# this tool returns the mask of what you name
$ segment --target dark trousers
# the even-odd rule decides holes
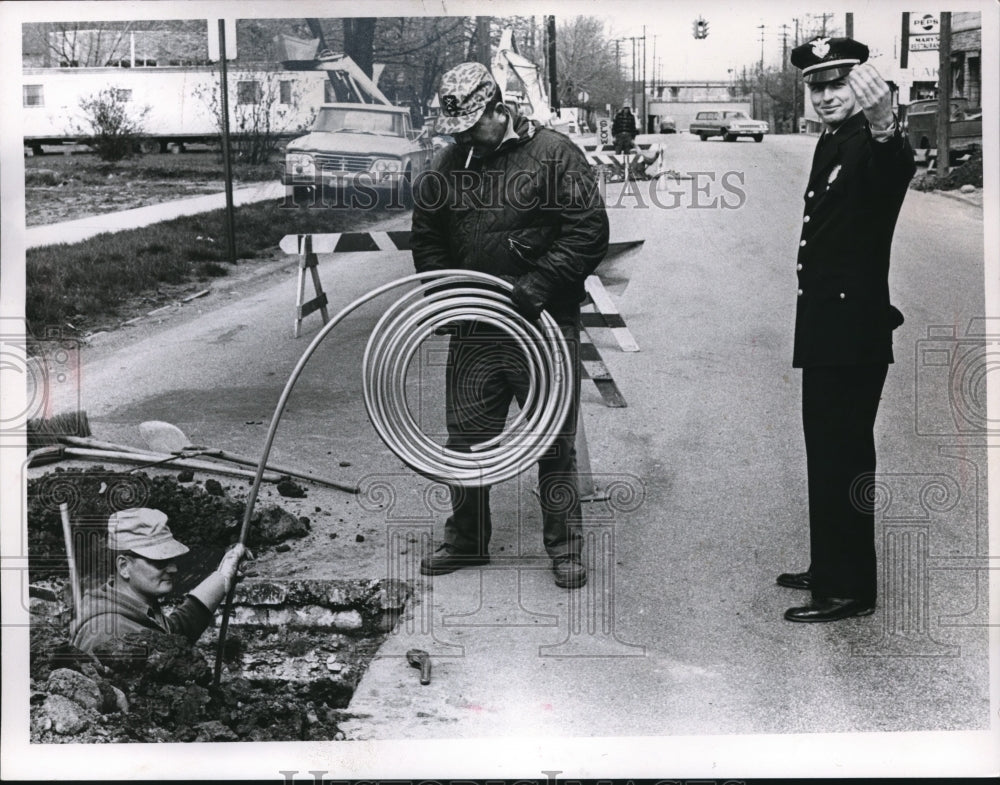
[[[504,430],[511,402],[515,399],[522,405],[530,388],[523,355],[505,334],[480,322],[464,323],[450,340],[446,380],[446,414],[449,448],[462,451],[496,436]],[[573,389],[571,407],[554,443],[538,462],[539,492],[543,517],[543,542],[550,558],[581,553],[582,539],[575,445],[576,427],[580,396],[579,321],[579,316],[559,325],[573,356]],[[492,527],[488,487],[451,486],[452,513],[445,525],[445,541],[464,552],[488,553]]]
[[[873,429],[888,366],[880,365],[805,368],[803,372],[803,423],[807,456],[811,565],[813,597],[840,597],[874,602],[876,595],[876,559],[874,533],[873,485],[876,462]]]
[[[634,136],[632,133],[625,131],[617,134],[614,138],[614,152],[618,154],[630,152],[633,148],[634,144]]]

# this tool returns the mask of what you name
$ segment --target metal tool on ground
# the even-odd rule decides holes
[[[258,461],[220,449],[192,445],[187,435],[174,424],[162,421],[146,421],[139,425],[140,435],[149,447],[158,451],[178,454],[182,457],[202,455],[245,466],[257,467]],[[269,464],[264,468],[269,472],[292,478],[306,480],[319,485],[354,494],[361,492],[357,485],[349,485],[318,477],[308,473],[281,466]]]
[[[426,685],[431,683],[431,672],[432,668],[431,663],[430,656],[426,651],[418,649],[409,649],[406,655],[408,664],[412,667],[420,669],[420,685]]]
[[[82,593],[77,569],[70,516],[67,503],[63,502],[59,506],[69,570],[69,577],[73,599],[74,615],[80,619],[82,604]]]
[[[209,462],[158,453],[137,451],[129,452],[71,447],[64,447],[63,456],[67,458],[90,459],[97,463],[104,462],[132,464],[141,466],[163,463],[168,459],[172,459],[172,465],[183,468],[242,478],[253,478],[257,475],[251,470]],[[284,476],[273,471],[264,474],[264,481],[275,483],[282,480]]]

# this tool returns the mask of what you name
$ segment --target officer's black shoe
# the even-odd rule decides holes
[[[436,550],[434,554],[421,559],[420,573],[424,575],[437,575],[450,573],[463,568],[487,565],[490,561],[489,554],[480,554],[464,552],[457,549],[449,543],[442,543]]]
[[[556,585],[563,588],[578,588],[584,586],[587,581],[587,573],[579,554],[569,554],[564,556],[556,557],[552,562],[552,568]]]
[[[808,606],[789,608],[784,615],[785,620],[795,622],[829,622],[857,616],[868,616],[875,612],[875,602],[843,598],[827,597],[829,598],[814,598]]]
[[[808,571],[800,573],[782,573],[777,577],[776,582],[778,585],[789,588],[806,590],[812,588],[812,574]]]

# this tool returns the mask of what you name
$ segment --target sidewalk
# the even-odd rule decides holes
[[[113,232],[145,226],[182,216],[197,214],[226,207],[225,192],[166,202],[128,210],[97,215],[60,223],[28,227],[25,232],[25,248],[32,248],[61,243],[75,243],[105,232]],[[239,205],[282,198],[284,194],[284,186],[276,181],[258,183],[235,190],[233,194],[234,205]]]

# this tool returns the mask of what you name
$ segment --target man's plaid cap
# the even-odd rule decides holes
[[[436,122],[436,131],[441,134],[453,135],[469,129],[481,118],[487,105],[496,93],[498,86],[490,71],[479,62],[467,62],[454,67],[443,75],[439,91],[441,113]]]

